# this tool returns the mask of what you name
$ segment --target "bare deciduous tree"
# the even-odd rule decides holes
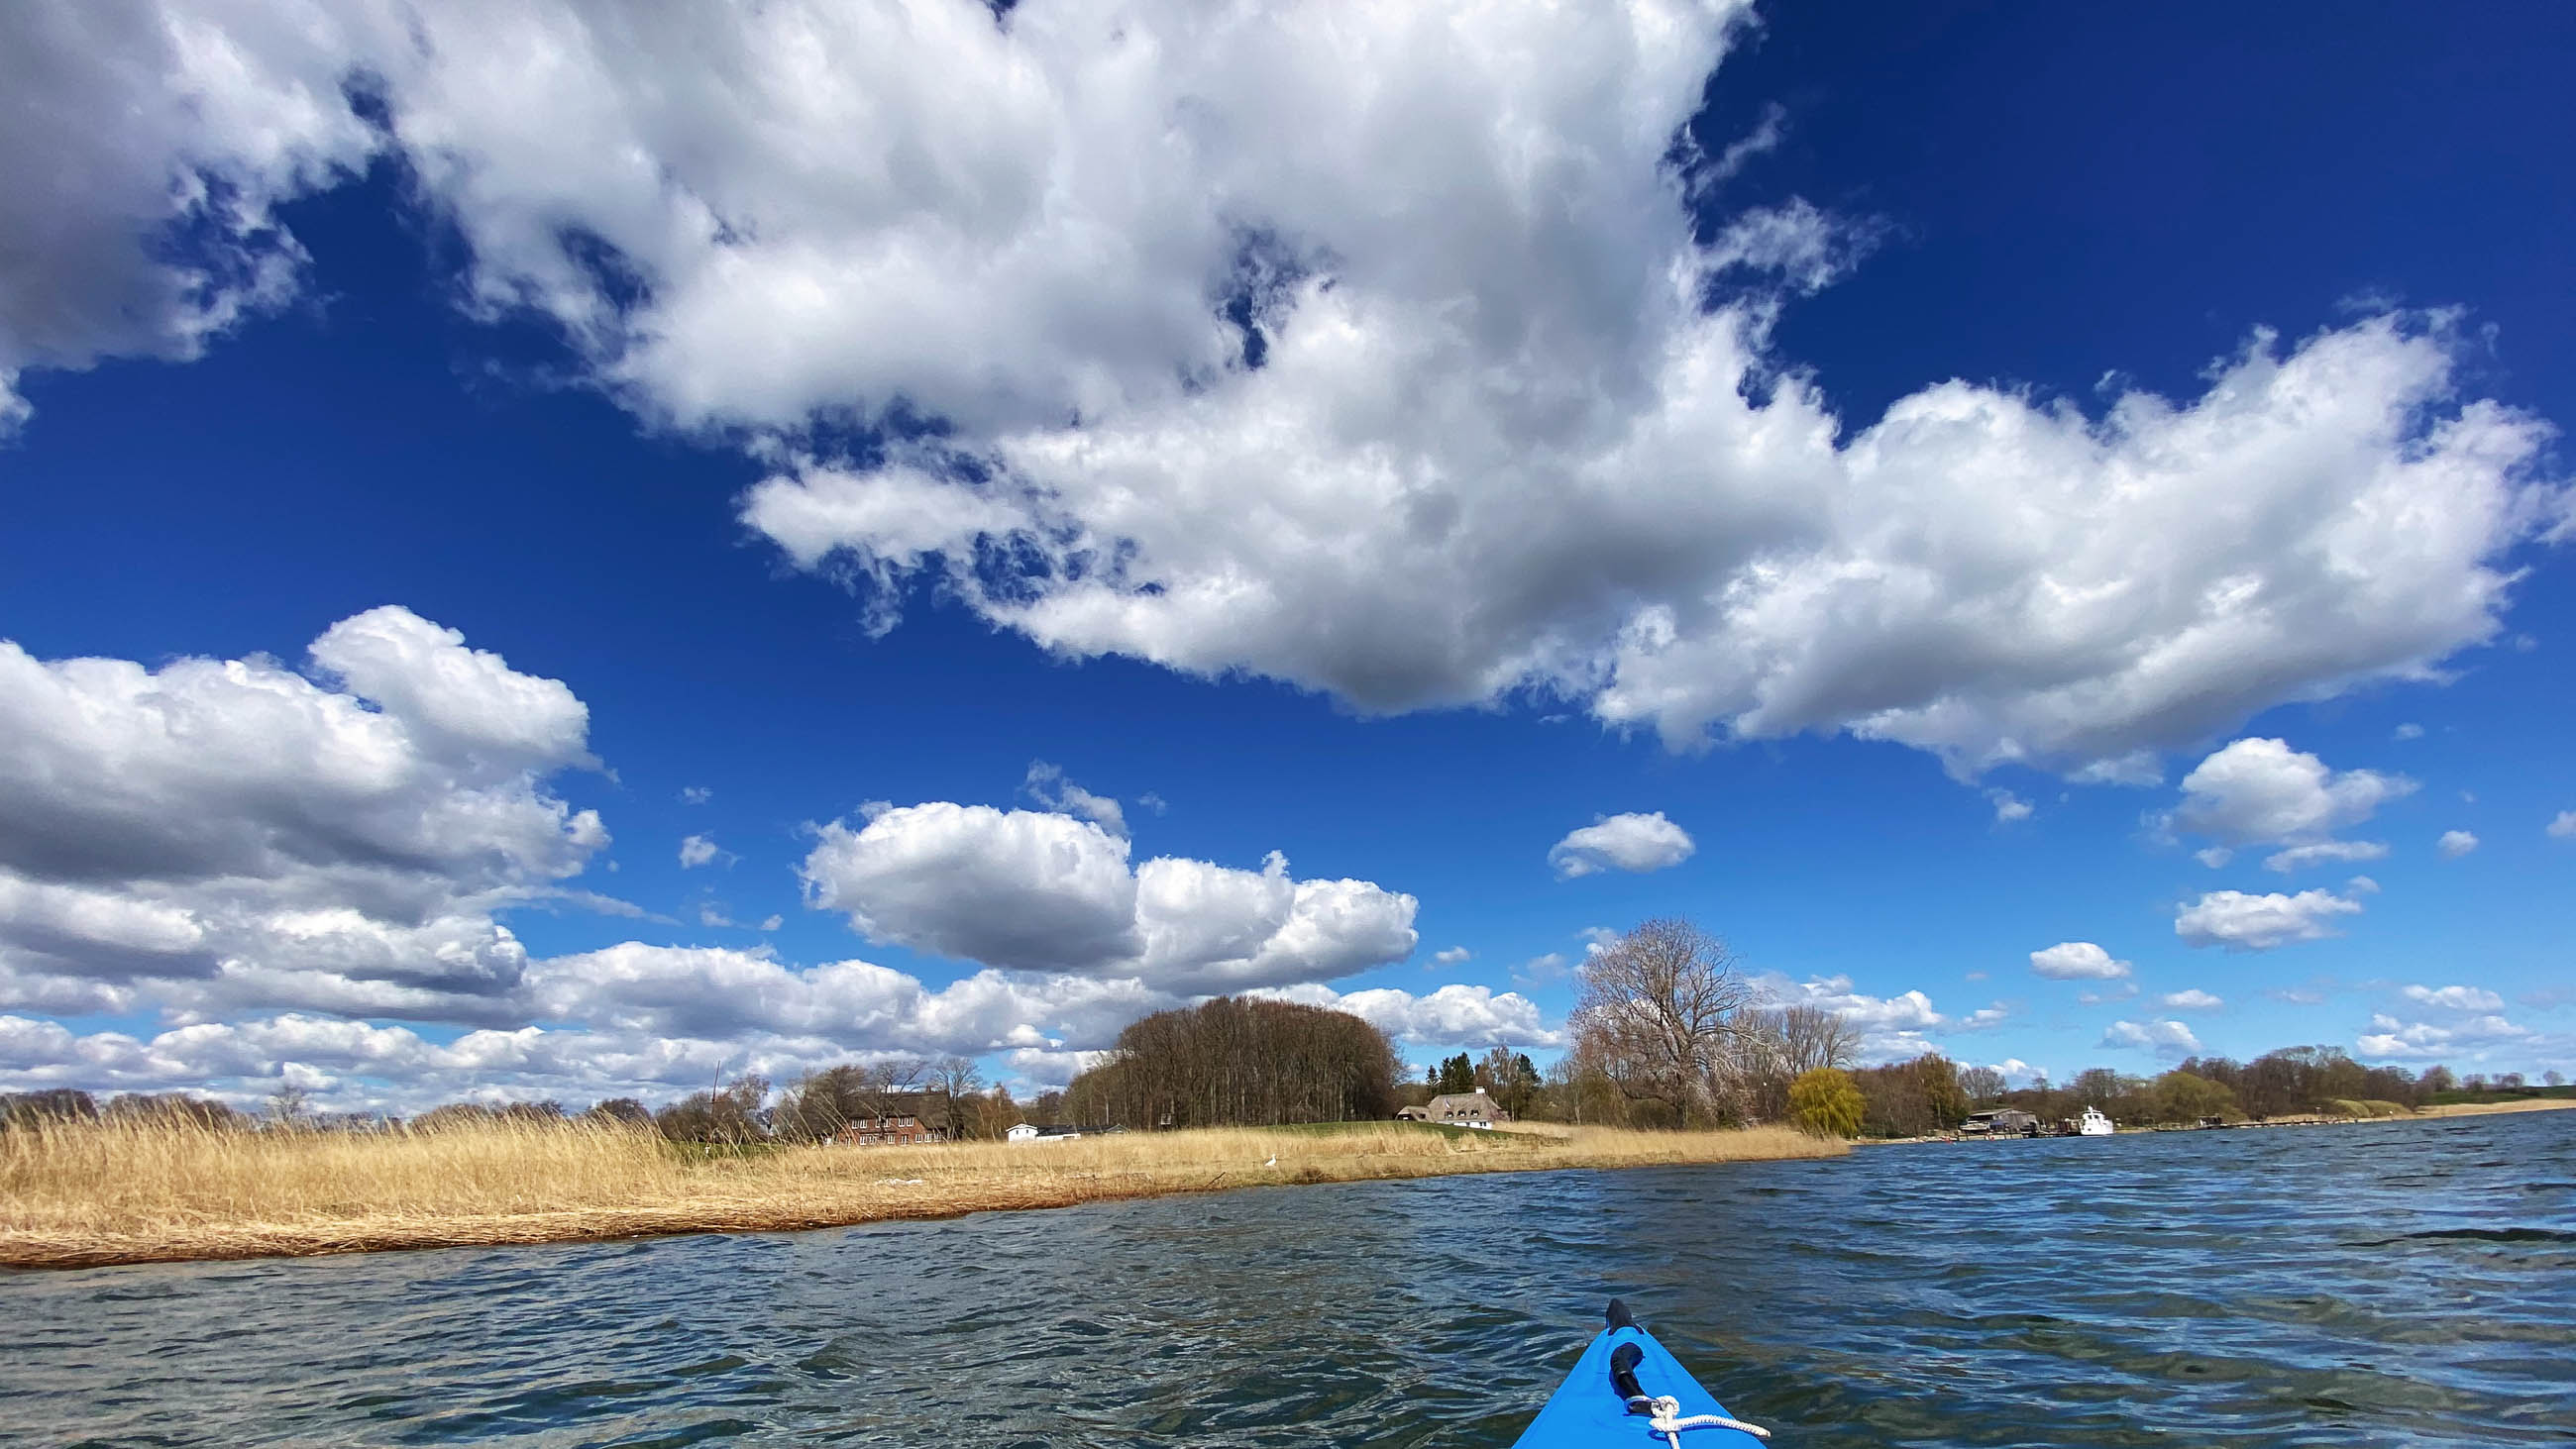
[[[1771,1014],[1771,1023],[1779,1038],[1784,1069],[1793,1077],[1817,1069],[1848,1069],[1857,1062],[1861,1033],[1842,1014],[1814,1005],[1792,1005]]]
[[[667,1106],[656,1114],[656,1126],[671,1140],[707,1144],[739,1145],[761,1141],[768,1136],[767,1113],[762,1109],[769,1093],[769,1081],[758,1073],[744,1073],[730,1085],[695,1094]]]
[[[1987,1107],[2001,1100],[2008,1085],[2002,1073],[1994,1068],[1981,1066],[1964,1069],[1958,1073],[1959,1084],[1973,1107]]]
[[[1678,1123],[1721,1115],[1739,1070],[1746,1033],[1740,1018],[1752,996],[1751,989],[1726,943],[1677,918],[1646,921],[1583,963],[1573,1019],[1579,1050],[1630,1098],[1661,1103]]]
[[[1848,1069],[1857,1060],[1861,1034],[1845,1017],[1825,1007],[1803,1003],[1743,1011],[1737,1018],[1738,1031],[1728,1049],[1720,1082],[1722,1103],[1728,1114],[1747,1121],[1778,1120],[1790,1115],[1789,1086],[1808,1071]]]
[[[980,1070],[972,1059],[957,1054],[941,1058],[930,1069],[928,1075],[930,1090],[938,1094],[948,1114],[947,1132],[960,1139],[973,1135],[980,1122],[971,1122],[963,1104],[974,1098],[981,1090],[983,1081]]]
[[[269,1117],[274,1124],[282,1126],[295,1126],[302,1123],[308,1112],[309,1093],[307,1089],[291,1081],[282,1081],[266,1102]]]

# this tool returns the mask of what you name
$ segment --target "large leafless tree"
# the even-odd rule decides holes
[[[1738,1016],[1739,1033],[1730,1045],[1727,1070],[1720,1076],[1728,1113],[1746,1120],[1778,1120],[1789,1113],[1789,1086],[1801,1073],[1821,1068],[1849,1069],[1857,1060],[1861,1040],[1859,1030],[1839,1013],[1811,1004],[1803,1004],[1747,1010]]]
[[[1750,1036],[1744,1016],[1753,992],[1732,951],[1719,939],[1680,919],[1656,919],[1643,923],[1584,962],[1573,1020],[1577,1053],[1631,1099],[1662,1104],[1676,1124],[1725,1116]]]
[[[1815,1005],[1794,1005],[1765,1014],[1765,1026],[1778,1043],[1783,1068],[1791,1077],[1816,1069],[1848,1069],[1857,1063],[1861,1039],[1860,1032],[1845,1016]]]

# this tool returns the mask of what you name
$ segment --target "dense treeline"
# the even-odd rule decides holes
[[[2306,1115],[2353,1116],[2414,1109],[2440,1102],[2477,1102],[2576,1093],[2559,1081],[2530,1086],[2516,1074],[2463,1079],[2438,1066],[2418,1074],[2399,1067],[2363,1065],[2332,1046],[2302,1046],[2275,1051],[2242,1063],[2219,1057],[2193,1058],[2152,1077],[2092,1067],[2057,1085],[2044,1078],[2014,1089],[1992,1068],[1966,1066],[1936,1053],[1870,1068],[1825,1061],[1857,1093],[1862,1106],[1857,1135],[1909,1138],[1954,1130],[1971,1110],[2015,1107],[2054,1125],[2095,1106],[2124,1126],[2191,1125],[2210,1118],[2231,1122]],[[1627,1097],[1608,1073],[1591,1071],[1580,1053],[1569,1053],[1515,1114],[1537,1120],[1643,1126],[1674,1126],[1677,1116],[1664,1101]],[[1762,1071],[1758,1091],[1713,1097],[1707,1107],[1677,1119],[1687,1125],[1752,1124],[1800,1119],[1786,1089],[1769,1105],[1776,1072]]]
[[[954,1057],[935,1062],[908,1059],[838,1066],[803,1076],[774,1095],[769,1080],[755,1073],[681,1098],[655,1111],[631,1096],[605,1099],[576,1114],[554,1100],[497,1103],[463,1102],[440,1105],[410,1117],[312,1112],[299,1091],[283,1088],[254,1113],[218,1101],[184,1094],[122,1094],[101,1104],[85,1090],[59,1089],[0,1095],[0,1129],[37,1123],[144,1121],[222,1131],[265,1129],[437,1132],[478,1126],[579,1124],[654,1132],[675,1143],[738,1147],[771,1142],[828,1141],[850,1124],[897,1113],[915,1116],[926,1126],[956,1138],[998,1138],[1023,1118],[1006,1088],[985,1089],[972,1061]]]
[[[2056,1086],[2046,1079],[2013,1089],[1999,1073],[1932,1054],[1876,1067],[1852,1067],[1850,1039],[1827,1031],[1811,1053],[1778,1040],[1801,1035],[1795,1015],[1749,1009],[1743,1027],[1756,1045],[1730,1060],[1751,1069],[1689,1113],[1656,1096],[1633,1097],[1583,1042],[1542,1074],[1527,1055],[1504,1048],[1434,1063],[1423,1081],[1400,1083],[1384,1037],[1354,1017],[1281,1003],[1220,1001],[1137,1023],[1111,1062],[1022,1106],[1003,1087],[984,1089],[966,1060],[839,1065],[801,1078],[776,1094],[755,1074],[652,1110],[634,1098],[608,1098],[575,1115],[556,1101],[445,1104],[408,1119],[315,1116],[284,1092],[256,1113],[183,1093],[94,1096],[68,1087],[0,1095],[0,1128],[59,1121],[162,1122],[220,1131],[276,1126],[431,1131],[472,1124],[582,1122],[654,1131],[675,1142],[719,1145],[827,1141],[846,1124],[895,1110],[920,1112],[957,1138],[1000,1138],[1016,1122],[1144,1127],[1381,1118],[1439,1092],[1485,1090],[1515,1119],[1650,1127],[1811,1121],[1840,1135],[1919,1136],[1953,1130],[1970,1110],[2012,1106],[2053,1124],[2095,1106],[2125,1126],[2369,1113],[2373,1110],[2576,1094],[2557,1070],[2529,1083],[2521,1073],[2471,1074],[2362,1065],[2332,1046],[2300,1046],[2243,1061],[2199,1056],[2152,1077],[2093,1067]],[[1855,1120],[1841,1126],[1841,1089],[1853,1093]]]
[[[2006,1090],[1993,1072],[1970,1073],[1978,1106],[2016,1106],[2052,1123],[2094,1106],[2124,1125],[2190,1124],[2208,1118],[2232,1121],[2312,1114],[2351,1115],[2421,1106],[2453,1079],[2447,1068],[2437,1066],[2420,1075],[2398,1066],[2364,1066],[2333,1046],[2302,1046],[2277,1050],[2242,1063],[2223,1057],[2193,1057],[2154,1078],[2095,1068],[2080,1072],[2061,1087],[2042,1079],[2023,1089]]]
[[[972,1060],[954,1056],[935,1061],[905,1058],[835,1066],[806,1074],[783,1088],[769,1105],[770,1083],[759,1075],[744,1075],[727,1086],[689,1096],[651,1115],[651,1124],[672,1141],[736,1147],[761,1142],[809,1143],[831,1141],[845,1128],[899,1115],[916,1118],[923,1128],[954,1140],[999,1138],[1022,1117],[1006,1088],[986,1089]],[[593,1108],[594,1115],[611,1108],[641,1110],[640,1105],[620,1101]]]
[[[1935,1053],[1926,1053],[1911,1060],[1852,1072],[1851,1077],[1864,1102],[1861,1135],[1880,1137],[1920,1136],[1955,1129],[1971,1109],[1959,1064]]]
[[[101,1105],[88,1092],[64,1087],[12,1094],[0,1094],[0,1128],[49,1122],[105,1120],[179,1124],[217,1130],[249,1127],[258,1121],[222,1102],[181,1093],[157,1094],[129,1093],[117,1095]]]
[[[810,1074],[790,1086],[769,1113],[773,1134],[786,1141],[829,1141],[847,1125],[898,1115],[914,1116],[926,1127],[959,1140],[999,1138],[1023,1117],[1007,1088],[983,1089],[979,1071],[970,1059],[952,1056],[931,1064],[909,1060],[839,1066]]]
[[[1936,1055],[1850,1073],[1867,1104],[1863,1128],[1865,1135],[1913,1136],[1951,1129],[1968,1110],[2003,1107],[2023,1109],[2049,1125],[2071,1119],[2093,1106],[2124,1126],[2189,1125],[2212,1119],[2229,1122],[2312,1115],[2353,1116],[2416,1109],[2439,1100],[2493,1100],[2514,1095],[2521,1082],[2477,1078],[2478,1088],[2468,1091],[2447,1067],[2435,1066],[2419,1074],[2400,1067],[2364,1065],[2331,1045],[2279,1049],[2242,1063],[2223,1057],[2193,1057],[2156,1076],[2132,1075],[2105,1068],[2084,1069],[2060,1086],[2044,1078],[2014,1089],[1992,1068],[1964,1067]]]
[[[1972,1109],[2014,1106],[2054,1125],[2095,1106],[2125,1125],[2154,1125],[2301,1115],[2361,1115],[2419,1107],[2432,1100],[2482,1100],[2536,1092],[2517,1074],[2461,1079],[2440,1065],[2418,1074],[2394,1066],[2365,1066],[2332,1046],[2287,1047],[2244,1062],[2199,1056],[2152,1077],[2094,1067],[2057,1086],[2044,1079],[2014,1089],[1992,1068],[1966,1066],[1935,1053],[1865,1069],[1856,1065],[1860,1038],[1842,1017],[1814,1006],[1766,1006],[1724,945],[1684,921],[1649,921],[1587,960],[1581,972],[1571,1048],[1514,1111],[1539,1120],[1661,1127],[1800,1121],[1840,1124],[1847,1108],[1857,1112],[1856,1132],[1873,1136],[1917,1136],[1953,1130]],[[1434,1076],[1445,1086],[1457,1080],[1464,1057],[1443,1063]],[[2554,1070],[2543,1077],[2550,1090],[2565,1080]],[[1474,1074],[1480,1086],[1492,1075],[1479,1063]]]
[[[2460,1100],[2527,1099],[2576,1095],[2565,1074],[2554,1069],[2543,1072],[2539,1084],[2530,1083],[2522,1072],[2504,1072],[2491,1077],[2481,1072],[2455,1078],[2447,1067],[2437,1066],[2428,1070],[2421,1079],[2426,1093],[2436,1101]]]
[[[1190,1007],[1156,1013],[1131,1024],[1120,1035],[1109,1059],[1078,1076],[1066,1091],[1062,1111],[1075,1123],[1149,1128],[1262,1125],[1386,1118],[1394,1113],[1399,1065],[1388,1038],[1372,1024],[1347,1013],[1274,1000],[1221,997]]]

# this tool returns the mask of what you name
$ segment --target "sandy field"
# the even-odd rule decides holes
[[[2429,1106],[2418,1110],[2420,1115],[2436,1117],[2482,1115],[2568,1109],[2576,1108],[2576,1099],[2525,1099],[2521,1100],[2487,1103],[2464,1103]]]

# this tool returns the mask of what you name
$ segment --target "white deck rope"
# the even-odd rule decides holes
[[[1687,1430],[1713,1428],[1733,1429],[1764,1440],[1771,1438],[1769,1429],[1722,1415],[1679,1416],[1679,1400],[1670,1396],[1648,1398],[1642,1395],[1629,1398],[1627,1402],[1632,1410],[1642,1408],[1650,1414],[1649,1428],[1665,1437],[1672,1449],[1680,1449],[1680,1433]]]

